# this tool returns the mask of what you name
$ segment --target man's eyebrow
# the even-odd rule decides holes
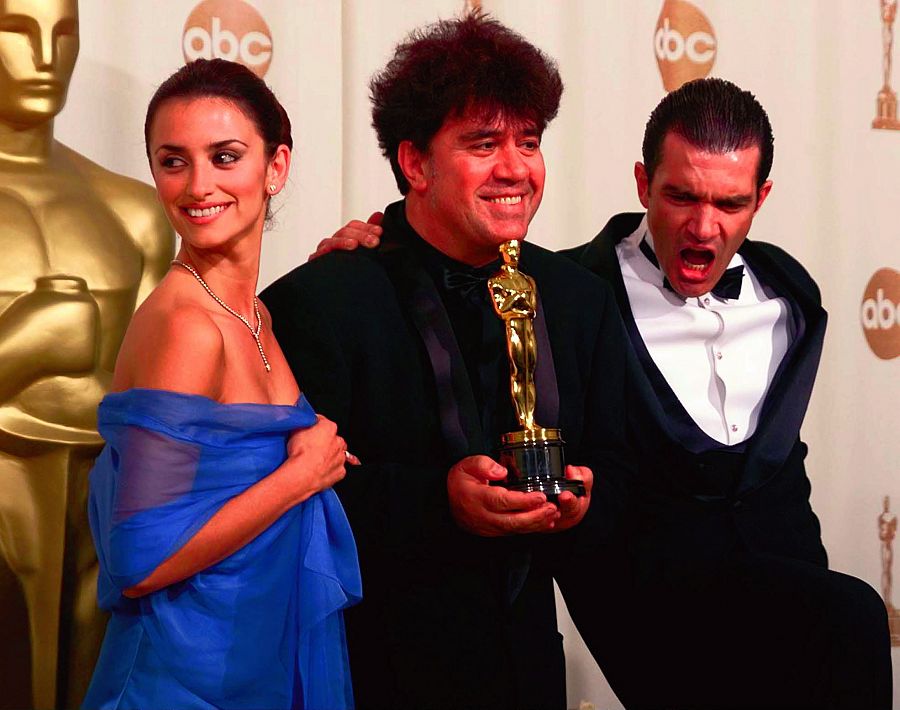
[[[478,128],[471,131],[468,131],[460,135],[460,140],[466,142],[474,140],[496,137],[502,133],[501,129],[497,128]]]
[[[462,142],[496,137],[504,133],[506,129],[498,127],[491,128],[489,127],[479,127],[461,134],[459,138]],[[529,125],[518,128],[515,132],[528,137],[536,137],[540,135],[540,132],[536,126]]]
[[[734,196],[725,197],[715,200],[716,204],[727,207],[743,207],[753,203],[753,195],[736,195]]]
[[[693,198],[698,196],[690,190],[690,189],[671,184],[665,184],[661,187],[661,191],[667,194]]]
[[[729,205],[739,207],[753,203],[754,195],[744,193],[726,196],[716,197],[713,202],[720,205]],[[690,189],[684,188],[669,184],[662,185],[661,191],[666,194],[672,196],[681,197],[687,199],[698,200],[701,198]]]

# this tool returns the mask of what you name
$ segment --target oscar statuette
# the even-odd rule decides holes
[[[882,25],[883,63],[883,85],[877,96],[876,116],[873,120],[872,127],[878,129],[900,130],[900,121],[897,110],[898,106],[896,93],[892,90],[891,84],[893,42],[893,26],[897,12],[898,0],[880,0]]]
[[[883,509],[877,520],[881,550],[882,572],[881,577],[882,595],[888,615],[891,645],[896,646],[900,645],[900,614],[892,603],[892,583],[893,541],[895,537],[897,528],[897,516],[890,511],[890,496],[883,496]]]
[[[544,493],[550,502],[556,502],[559,494],[567,490],[580,497],[586,493],[582,481],[565,479],[564,442],[559,429],[541,427],[534,419],[536,400],[535,371],[538,355],[533,323],[537,310],[537,289],[533,279],[518,270],[519,242],[514,240],[501,245],[500,250],[503,261],[499,271],[488,279],[487,286],[495,312],[504,321],[510,373],[510,392],[520,429],[501,435],[498,461],[508,469],[507,479],[499,484],[516,491],[527,492],[539,491]]]

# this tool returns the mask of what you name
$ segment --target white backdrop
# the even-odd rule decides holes
[[[691,0],[708,19],[716,39],[713,73],[755,92],[771,116],[776,138],[773,191],[750,236],[780,244],[801,260],[819,282],[830,320],[825,352],[804,435],[810,446],[808,465],[813,483],[813,504],[820,517],[832,566],[867,580],[880,591],[881,564],[876,524],[883,495],[892,495],[900,508],[898,405],[900,401],[900,360],[875,357],[860,326],[860,309],[868,279],[881,268],[899,269],[900,131],[872,130],[876,95],[882,83],[882,24],[877,0]],[[318,241],[351,217],[364,217],[398,197],[388,165],[380,156],[369,120],[366,80],[387,61],[394,44],[412,27],[460,12],[463,0],[251,0],[271,30],[272,58],[266,78],[293,117],[296,146],[292,179],[282,199],[277,224],[264,245],[260,288],[305,258]],[[664,92],[654,50],[654,35],[664,0],[483,0],[484,7],[558,59],[566,87],[560,114],[544,138],[548,177],[544,201],[529,238],[551,248],[573,245],[591,238],[614,212],[639,209],[631,176],[633,163],[639,159],[644,120]],[[57,122],[57,137],[110,169],[149,181],[142,141],[143,109],[157,84],[183,62],[181,47],[184,25],[198,1],[80,0],[82,49],[65,110]],[[570,706],[587,700],[599,708],[620,708],[565,617],[560,623],[567,640]],[[880,335],[900,343],[900,323]],[[667,0],[670,12],[684,11],[683,0]],[[900,283],[894,282],[894,303],[900,302]],[[244,0],[215,0],[221,5],[238,5]]]

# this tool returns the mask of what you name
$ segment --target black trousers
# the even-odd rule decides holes
[[[661,582],[646,574],[635,575],[630,585],[608,584],[593,604],[603,610],[585,615],[587,590],[568,584],[563,587],[573,617],[618,697],[629,710],[750,708],[890,710],[893,697],[889,634],[885,606],[877,593],[861,580],[801,561],[743,553],[736,555],[708,575],[688,575],[675,582]]]

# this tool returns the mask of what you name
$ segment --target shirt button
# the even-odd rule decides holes
[[[703,303],[706,305],[709,305],[710,303],[710,299],[707,297],[703,299]]]
[[[723,354],[720,350],[719,352],[716,352],[716,359],[720,360],[723,358]]]
[[[733,432],[737,432],[738,430],[738,426],[733,424],[732,426],[731,424],[731,431]]]

